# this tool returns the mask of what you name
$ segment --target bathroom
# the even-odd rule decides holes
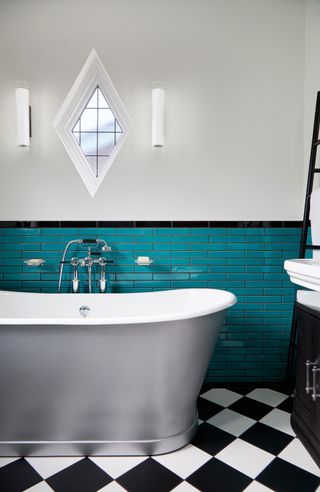
[[[320,471],[311,449],[291,423],[295,375],[288,385],[287,365],[296,288],[283,266],[286,260],[302,257],[299,252],[316,100],[320,85],[319,47],[320,0],[90,0],[0,0],[0,141],[2,150],[0,200],[0,491],[65,492],[150,492],[220,492],[320,491]],[[105,115],[102,130],[97,122],[90,131],[88,115]],[[135,432],[142,424],[151,429],[138,441]],[[110,426],[109,438],[99,431]],[[30,434],[39,436],[32,445]]]

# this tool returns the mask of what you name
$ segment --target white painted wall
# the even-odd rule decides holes
[[[304,0],[151,0],[0,0],[0,170],[0,220],[100,219],[250,220],[295,220],[301,218],[304,191],[303,174],[304,133],[303,120],[305,33]],[[92,48],[96,49],[130,114],[134,124],[128,139],[95,197],[91,198],[52,126],[53,119]],[[33,136],[29,154],[15,148],[15,81],[23,79],[30,83],[33,118]],[[153,80],[164,80],[166,87],[166,144],[163,149],[151,148],[151,86]]]
[[[304,183],[306,184],[309,162],[313,126],[315,107],[317,92],[320,91],[320,56],[319,52],[320,42],[320,0],[306,0],[306,25],[305,30],[306,34],[305,51],[305,135],[304,150],[305,148],[304,169]],[[315,186],[319,186],[319,179],[316,175],[315,180]],[[319,163],[320,153],[318,158],[317,167],[320,167],[320,161]]]

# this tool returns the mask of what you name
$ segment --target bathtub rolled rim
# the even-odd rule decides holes
[[[57,293],[43,293],[8,291],[0,291],[0,305],[3,297],[8,303],[10,298],[25,300],[39,298],[39,303],[45,300],[58,301],[64,299],[70,299],[74,305],[74,315],[69,317],[65,316],[56,316],[40,317],[28,316],[10,317],[2,316],[2,311],[0,307],[0,325],[84,325],[117,325],[164,322],[169,321],[176,321],[195,318],[217,313],[226,310],[236,304],[237,300],[236,296],[228,291],[219,289],[205,288],[186,288],[182,289],[175,289],[152,292],[134,293],[81,294]],[[123,300],[122,310],[126,308],[125,300],[141,302],[148,301],[149,303],[153,301],[169,303],[173,301],[175,296],[182,296],[180,295],[190,296],[185,302],[196,302],[197,297],[203,296],[210,297],[205,305],[199,306],[194,306],[192,310],[178,309],[171,312],[159,313],[156,312],[156,302],[155,304],[155,313],[144,313],[142,312],[132,315],[94,316],[93,300],[98,299],[100,303],[103,300],[111,300],[117,298],[117,302]],[[84,319],[79,312],[79,308],[83,305],[88,305],[91,310],[89,316]],[[106,312],[109,306],[106,303]]]

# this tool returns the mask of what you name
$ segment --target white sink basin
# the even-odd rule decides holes
[[[290,277],[291,282],[296,284],[307,288],[314,291],[320,291],[320,260],[308,259],[292,259],[284,261],[284,268],[287,272]]]

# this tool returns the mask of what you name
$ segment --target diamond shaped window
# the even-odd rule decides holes
[[[97,86],[93,94],[89,100],[79,119],[73,129],[72,132],[94,174],[97,178],[114,149],[123,133],[122,129],[104,96],[99,86]]]
[[[125,139],[129,125],[130,119],[121,100],[95,51],[93,50],[72,87],[54,121],[55,128],[77,170],[92,196],[94,195],[111,166]]]

